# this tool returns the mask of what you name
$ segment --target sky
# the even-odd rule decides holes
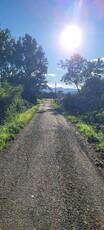
[[[59,68],[58,63],[62,60],[69,59],[75,53],[79,54],[88,60],[104,57],[104,0],[0,0],[0,24],[2,29],[8,28],[11,32],[12,37],[16,37],[17,39],[21,36],[23,36],[27,33],[37,40],[38,45],[41,45],[45,53],[45,56],[48,60],[48,76],[46,77],[50,86],[54,86],[56,82],[58,87],[64,83],[60,82],[61,78],[64,73],[64,71]],[[73,24],[78,26],[80,28],[82,35],[82,40],[80,46],[72,50],[65,49],[65,47],[61,44],[60,40],[61,34],[65,27]]]

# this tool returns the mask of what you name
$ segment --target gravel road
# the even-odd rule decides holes
[[[40,107],[38,112],[25,128],[18,134],[16,138],[6,150],[0,155],[0,230],[85,230],[100,230],[104,229],[104,184],[103,177],[99,174],[97,169],[84,150],[80,141],[81,137],[71,123],[66,121],[64,117],[57,113],[52,108],[49,101],[47,99]]]

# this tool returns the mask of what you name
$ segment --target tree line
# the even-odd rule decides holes
[[[32,103],[36,103],[37,99],[38,96],[41,90],[47,87],[47,83],[45,75],[46,75],[48,66],[48,62],[44,52],[41,46],[38,45],[37,41],[28,34],[24,34],[26,35],[17,39],[16,39],[11,36],[11,34],[10,30],[6,29],[1,29],[0,27],[0,123],[6,118],[10,117],[12,113],[13,114],[21,110],[28,106]]]
[[[72,84],[76,86],[77,90],[77,94],[73,95],[69,94],[65,96],[64,97],[62,101],[63,104],[66,110],[70,112],[72,115],[85,114],[86,112],[90,112],[95,110],[98,111],[101,109],[104,109],[104,60],[100,58],[91,61],[87,61],[85,58],[78,54],[74,54],[69,60],[62,61],[62,59],[59,64],[61,68],[66,70],[66,72],[63,76],[61,80],[62,81],[66,83],[68,85]]]
[[[6,119],[10,119],[10,117],[19,112],[25,109],[34,103],[36,103],[41,91],[48,87],[46,79],[47,70],[48,66],[48,62],[44,52],[41,46],[39,46],[35,38],[32,38],[29,34],[25,34],[24,36],[17,39],[13,38],[9,29],[0,29],[0,124]],[[72,114],[83,114],[89,111],[98,110],[104,108],[104,80],[103,76],[104,72],[104,63],[103,59],[99,58],[95,60],[89,61],[87,60],[79,54],[75,54],[68,60],[67,58],[65,61],[61,60],[59,64],[61,68],[66,70],[66,72],[63,76],[61,80],[67,84],[72,84],[76,86],[78,94],[73,95],[69,94],[63,97],[62,102],[66,110],[67,110]],[[54,95],[54,93],[50,92],[52,98]]]

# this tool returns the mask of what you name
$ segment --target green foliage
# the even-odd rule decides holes
[[[100,122],[102,123],[103,121],[103,125],[104,125],[104,110],[101,110],[98,114],[97,111],[93,112],[94,113],[89,113],[85,115],[81,116],[73,116],[69,115],[68,111],[61,109],[62,104],[58,104],[55,102],[53,103],[52,103],[56,109],[60,110],[65,117],[74,124],[83,135],[87,138],[88,142],[93,143],[96,145],[96,151],[99,152],[98,156],[95,161],[96,166],[100,167],[104,167],[104,131],[101,130],[101,127],[98,131],[98,123],[97,123],[95,122],[95,118],[98,117]],[[98,122],[98,118],[97,121]]]
[[[87,60],[78,54],[73,54],[75,55],[71,56],[70,60],[65,59],[67,60],[65,62],[61,60],[59,66],[60,64],[61,68],[66,69],[67,67],[67,73],[63,76],[61,81],[63,81],[67,84],[75,84],[75,85],[79,92],[79,88],[80,84],[82,84],[84,80],[85,76],[84,77],[87,63]]]
[[[60,105],[58,105],[53,99],[52,102],[52,106],[55,107],[53,108],[57,110],[60,109]]]
[[[30,35],[26,34],[25,36],[21,38],[21,36],[17,42],[16,42],[15,46],[14,61],[13,65],[15,66],[15,75],[11,75],[11,77],[9,77],[9,81],[14,85],[21,84],[24,86],[23,97],[24,98],[30,102],[34,103],[39,93],[42,89],[47,87],[47,82],[45,78],[45,74],[47,73],[47,59],[45,58],[45,54],[41,46],[38,46],[36,40],[31,37]]]
[[[36,105],[34,106],[30,109],[26,111],[23,113],[17,115],[13,118],[12,119],[11,121],[6,123],[5,125],[1,125],[0,128],[0,151],[2,151],[9,145],[10,141],[14,139],[16,135],[20,130],[21,128],[25,127],[25,126],[33,116],[37,110],[39,106],[40,105]]]
[[[67,114],[66,118],[67,117],[71,122],[73,122],[80,131],[82,133],[86,136],[89,142],[93,142],[96,143],[96,147],[97,151],[100,151],[99,160],[100,158],[99,163],[97,160],[96,165],[100,166],[104,163],[101,163],[104,158],[104,78],[102,77],[104,73],[104,62],[102,59],[98,59],[93,61],[87,61],[78,55],[74,55],[70,60],[66,60],[66,62],[61,61],[61,67],[67,69],[67,73],[63,76],[62,80],[67,84],[74,83],[78,90],[78,88],[82,82],[79,92],[81,92],[74,95],[68,94],[62,98],[62,104],[60,104]],[[69,113],[71,116],[68,115]]]
[[[32,103],[36,102],[38,95],[42,89],[47,87],[47,82],[45,76],[47,72],[47,65],[48,65],[46,57],[45,59],[45,54],[41,46],[38,46],[37,41],[27,34],[26,33],[24,37],[21,37],[17,40],[11,37],[11,33],[8,29],[4,30],[0,29],[0,84],[2,87],[2,84],[6,81],[10,83],[15,86],[22,84],[23,86],[23,90],[22,97]]]
[[[97,111],[102,108],[104,108],[104,79],[100,79],[97,77],[93,77],[89,79],[88,79],[83,86],[81,90],[81,98],[83,105],[85,113],[87,111],[92,111],[97,110]]]
[[[104,140],[97,145],[97,150],[103,152],[103,154],[100,155],[103,157],[104,160],[104,144]]]
[[[56,100],[52,99],[52,101],[51,99],[52,105],[54,108],[55,109],[58,111],[61,109],[63,108],[60,106],[61,100],[56,99],[58,100],[54,99]]]
[[[102,58],[97,58],[99,59],[90,60],[92,61],[87,61],[87,66],[88,66],[87,70],[89,70],[85,73],[88,73],[86,74],[90,76],[91,74],[91,78],[93,76],[99,78],[101,78],[104,73],[104,62]]]
[[[14,48],[13,48],[15,43],[15,39],[12,38],[11,35],[10,31],[7,29],[2,30],[0,27],[0,85],[1,85],[6,81],[7,81],[14,71],[13,61],[14,59]]]
[[[76,124],[80,121],[77,117],[73,116],[67,115],[67,119],[69,120],[74,124]],[[65,114],[64,112],[63,114]]]
[[[103,160],[104,158],[104,110],[100,110],[99,112],[95,111],[87,114],[83,116],[81,116],[81,119],[89,125],[89,124],[93,126],[96,133],[99,138],[99,144],[98,142],[96,149],[98,150],[96,151],[102,152],[101,157]]]
[[[98,114],[98,111],[104,108],[104,79],[100,79],[96,77],[91,77],[93,78],[88,79],[83,86],[80,92],[80,94],[73,94],[75,95],[67,94],[63,99],[63,105],[64,109],[70,113],[71,115],[75,115],[76,116],[85,114],[89,112],[89,113],[94,112],[95,114],[95,110]],[[98,119],[97,115],[96,118],[97,119]],[[102,122],[104,123],[104,119]],[[101,119],[103,119],[102,117]]]
[[[45,58],[45,54],[41,46],[38,46],[37,41],[29,35],[27,34],[24,36],[17,39],[12,38],[11,33],[8,29],[4,29],[4,30],[0,28],[0,124],[6,121],[10,121],[14,115],[23,111],[27,109],[31,103],[37,104],[37,98],[40,96],[42,89],[47,87],[46,75],[47,71],[47,59]]]
[[[84,122],[79,122],[81,123],[76,124],[76,126],[80,131],[81,133],[85,134],[88,139],[89,142],[93,142],[98,143],[100,141],[99,137],[92,127],[88,125],[83,123]]]
[[[89,112],[84,115],[81,116],[81,119],[85,122],[89,124],[94,126],[97,132],[102,131],[100,132],[104,133],[104,109],[102,109],[98,112],[96,111],[93,112]]]
[[[66,59],[66,61],[62,61],[62,59],[59,64],[63,69],[67,69],[67,73],[63,75],[61,81],[63,81],[67,84],[74,84],[76,87],[79,93],[80,93],[80,89],[82,86],[82,82],[83,84],[86,80],[91,78],[91,80],[93,76],[99,78],[103,75],[104,71],[104,64],[103,60],[98,58],[97,60],[89,61],[88,61],[80,55],[78,54],[73,54],[75,55],[71,56],[70,60]]]
[[[21,95],[23,90],[22,87],[23,86],[18,86],[14,87],[6,82],[0,87],[0,123],[4,122],[4,120],[10,120],[13,116],[21,111],[26,110],[26,109],[29,105],[30,104],[26,102],[22,99]]]
[[[81,133],[83,133],[87,138],[89,142],[96,143],[96,147],[97,151],[101,151],[104,152],[104,133],[99,127],[99,131],[98,128],[98,122],[97,124],[93,118],[92,119],[90,114],[90,117],[88,113],[88,120],[87,118],[87,114],[86,116],[81,116],[77,117],[68,115],[66,115],[67,119],[71,121],[73,123],[74,123]],[[89,116],[90,118],[90,123],[89,120]],[[92,122],[93,119],[93,124]],[[85,117],[85,120],[84,118]],[[104,122],[103,123],[104,125]],[[103,154],[102,155],[103,157]]]
[[[99,132],[97,131],[96,130],[96,125],[94,126],[92,126],[83,122],[82,120],[81,122],[81,117],[79,118],[72,116],[66,115],[68,116],[66,116],[68,120],[69,120],[73,123],[75,124],[75,125],[81,133],[82,133],[87,137],[88,141],[88,142],[93,143],[97,144],[96,145],[96,150],[100,152],[100,154],[99,154],[97,159],[96,160],[95,164],[100,167],[103,167],[104,165],[104,161],[103,163],[104,157],[104,132],[103,134],[100,130]]]
[[[81,98],[79,94],[71,95],[72,94],[67,94],[63,99],[63,103],[62,101],[63,105],[63,106],[65,110],[65,111],[70,112],[71,115],[75,115],[80,113],[82,110],[82,105]]]
[[[96,113],[94,119],[95,122],[100,124],[104,125],[104,110],[103,108],[100,112],[99,110],[99,113]]]

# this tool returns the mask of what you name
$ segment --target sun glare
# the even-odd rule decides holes
[[[61,36],[61,43],[65,49],[69,50],[73,50],[79,47],[81,43],[82,38],[82,34],[80,28],[78,26],[74,25],[69,25],[71,26],[68,26],[62,31]]]

